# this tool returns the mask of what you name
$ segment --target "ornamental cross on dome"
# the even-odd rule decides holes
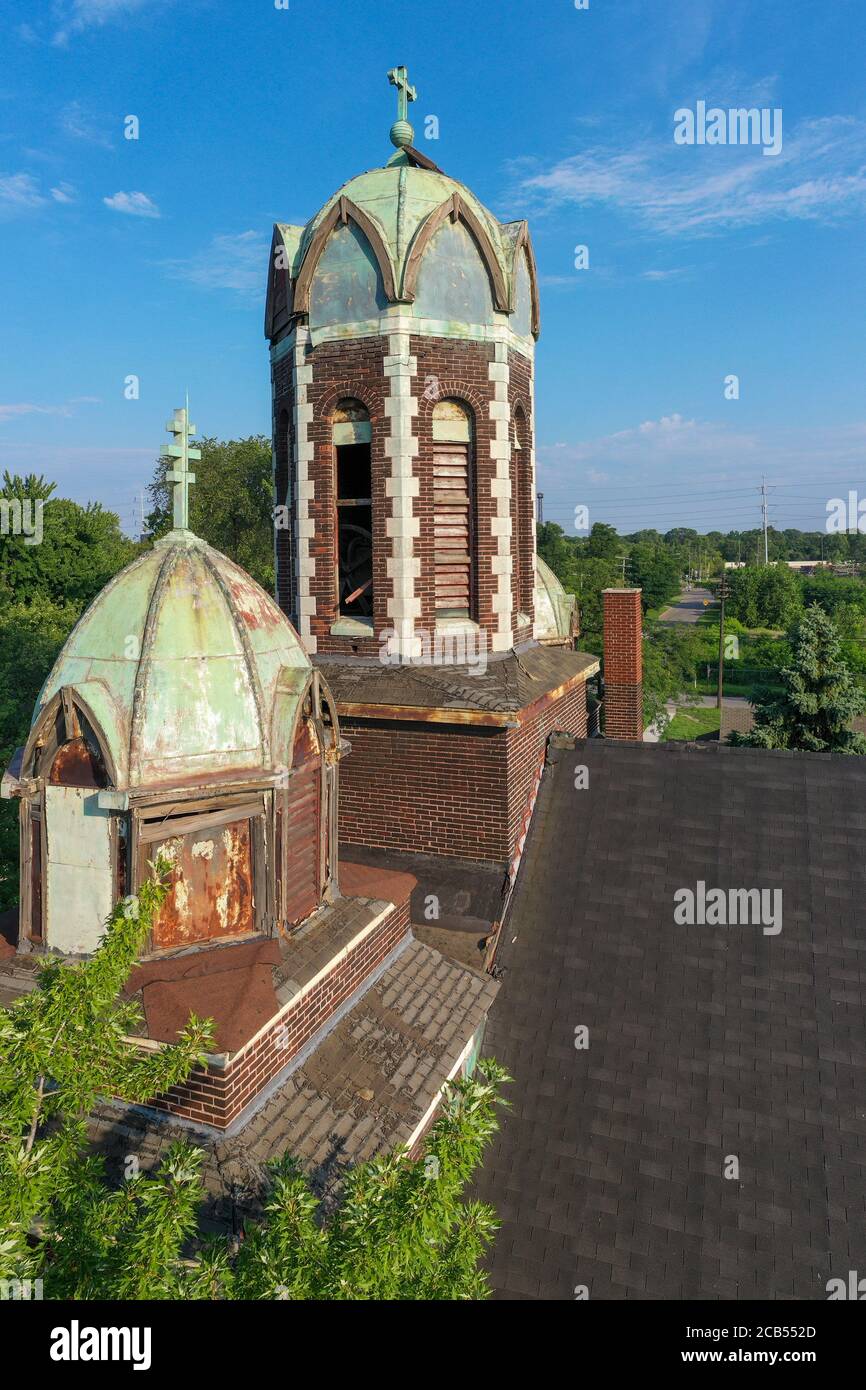
[[[392,126],[390,134],[392,142],[398,149],[411,144],[414,137],[414,131],[408,119],[408,105],[417,99],[417,90],[409,84],[407,67],[402,65],[392,69],[388,73],[389,82],[397,88],[398,102],[398,115],[396,123]]]
[[[165,428],[174,438],[175,443],[161,446],[161,456],[174,460],[174,467],[166,472],[165,480],[174,484],[173,507],[173,525],[176,530],[189,530],[189,484],[195,481],[195,474],[189,471],[189,461],[201,459],[200,449],[190,447],[189,438],[196,433],[196,427],[189,422],[188,398],[185,407],[175,409],[173,419],[167,423]]]

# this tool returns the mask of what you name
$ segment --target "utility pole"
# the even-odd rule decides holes
[[[764,565],[768,564],[768,542],[767,519],[767,496],[765,480],[762,474],[762,483],[761,487],[762,501],[762,518],[764,549]]]
[[[724,656],[724,628],[725,602],[729,594],[726,576],[723,575],[719,588],[720,610],[719,652],[718,669],[718,684],[717,703],[720,714],[720,739],[721,737],[721,713],[723,702]]]
[[[624,554],[617,557],[621,563],[622,567],[622,583],[624,589],[626,585],[626,565],[628,561],[628,554]]]
[[[539,491],[537,494],[537,521],[539,525],[544,525],[543,510],[543,505],[544,493]]]

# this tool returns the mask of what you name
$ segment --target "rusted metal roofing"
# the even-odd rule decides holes
[[[387,717],[445,722],[507,725],[519,722],[539,702],[556,697],[597,671],[600,664],[596,656],[566,649],[537,647],[489,660],[484,671],[463,665],[384,666],[377,662],[347,661],[320,655],[317,659],[341,714],[359,717]]]
[[[111,580],[80,619],[61,652],[37,702],[33,725],[61,687],[72,687],[82,695],[105,736],[120,788],[181,783],[219,773],[280,769],[285,760],[295,714],[311,674],[311,664],[290,622],[263,589],[243,570],[189,531],[173,531]],[[280,725],[274,740],[273,719]]]

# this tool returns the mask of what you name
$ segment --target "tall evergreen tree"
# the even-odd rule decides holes
[[[783,690],[777,694],[766,694],[755,701],[755,725],[748,735],[732,735],[732,742],[747,746],[866,754],[866,737],[849,729],[851,720],[866,710],[866,693],[855,683],[850,669],[842,658],[840,637],[833,623],[816,604],[807,610],[790,635],[793,661],[779,672]]]

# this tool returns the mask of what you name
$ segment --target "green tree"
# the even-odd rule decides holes
[[[574,539],[567,537],[558,523],[548,522],[537,525],[537,550],[542,559],[548,564],[567,591],[573,592],[574,574],[577,555]]]
[[[595,522],[591,528],[586,549],[591,558],[609,560],[616,559],[622,550],[622,543],[615,528],[603,522]]]
[[[784,564],[772,564],[764,566],[747,566],[728,575],[730,594],[728,611],[748,628],[761,627],[783,629],[791,625],[803,609],[802,586],[799,577]]]
[[[644,544],[637,544],[632,547],[629,557],[629,583],[642,589],[642,603],[645,611],[659,606],[679,594],[681,585],[679,565],[673,555],[665,549]]]
[[[833,623],[819,607],[812,605],[789,635],[792,651],[791,664],[782,668],[779,674],[783,689],[780,693],[764,693],[755,700],[755,725],[747,735],[732,735],[732,742],[755,747],[829,751],[850,754],[866,754],[866,737],[851,731],[849,726],[852,719],[866,710],[866,694],[855,682],[850,669],[842,658],[840,637]]]
[[[16,749],[26,743],[36,698],[59,651],[79,615],[79,606],[74,603],[59,603],[37,592],[28,603],[20,600],[0,606],[0,774],[7,768]],[[18,801],[0,801],[0,912],[10,908],[18,901],[18,862],[19,842]]]
[[[158,864],[154,877],[143,884],[138,896],[121,901],[110,916],[104,938],[91,960],[74,967],[49,958],[39,972],[36,989],[0,1015],[0,1278],[30,1278],[57,1273],[59,1286],[67,1287],[72,1268],[82,1273],[82,1288],[94,1287],[101,1266],[96,1247],[102,1242],[104,1259],[110,1259],[111,1235],[118,1225],[110,1219],[113,1197],[106,1190],[104,1210],[94,1210],[93,1161],[83,1156],[87,1115],[98,1096],[120,1094],[139,1103],[185,1078],[213,1041],[211,1026],[191,1017],[177,1045],[151,1053],[136,1052],[123,1039],[141,1024],[138,1002],[118,997],[150,928],[151,918],[168,891],[161,875],[168,865]],[[127,1236],[158,1235],[150,1219],[157,1204],[152,1200],[126,1214]],[[34,1246],[28,1238],[35,1229],[44,1239]],[[66,1219],[69,1211],[78,1214],[73,1224]]]
[[[74,603],[80,612],[97,594],[114,574],[135,556],[140,548],[121,533],[118,516],[95,503],[83,507],[67,499],[52,497],[54,485],[34,475],[23,478],[6,472],[0,490],[0,498],[41,505],[41,537],[31,545],[32,538],[22,534],[0,534],[0,594],[8,602],[31,602],[38,597],[45,597],[58,604]]]
[[[137,1003],[117,998],[165,893],[164,864],[156,864],[154,878],[112,912],[103,941],[91,960],[73,967],[52,959],[39,973],[37,989],[0,1014],[0,1279],[43,1279],[44,1297],[60,1299],[474,1299],[488,1296],[487,1282],[478,1262],[498,1226],[492,1209],[462,1196],[495,1128],[504,1072],[492,1061],[479,1063],[476,1075],[451,1083],[419,1160],[399,1152],[358,1166],[347,1174],[337,1208],[325,1215],[298,1165],[287,1156],[271,1165],[263,1217],[250,1224],[238,1251],[224,1239],[199,1240],[202,1152],[186,1143],[172,1144],[155,1174],[135,1173],[117,1187],[107,1183],[101,1159],[86,1150],[86,1116],[100,1096],[118,1094],[137,1102],[182,1081],[213,1042],[211,1024],[191,1018],[176,1045],[142,1055],[123,1040],[141,1021]]]
[[[705,635],[698,627],[670,626],[655,623],[648,625],[642,647],[643,684],[642,686],[644,727],[653,725],[663,732],[670,720],[666,707],[669,701],[687,701],[694,698],[693,684],[696,666],[704,653]]]
[[[196,481],[190,491],[190,527],[201,537],[245,569],[270,593],[274,586],[274,503],[271,442],[263,436],[253,436],[239,440],[221,441],[207,436],[198,443],[202,457],[194,466]],[[162,458],[157,461],[154,480],[148,488],[153,509],[148,518],[149,527],[155,537],[165,534],[172,527],[172,485],[164,479],[172,460]]]

